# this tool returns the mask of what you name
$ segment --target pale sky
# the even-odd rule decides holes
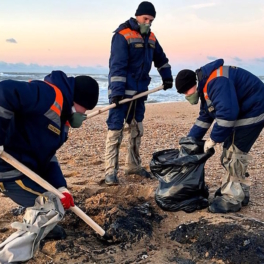
[[[0,72],[15,69],[38,71],[54,67],[71,70],[77,73],[88,71],[87,73],[108,73],[108,68],[111,40],[114,31],[119,25],[135,15],[135,11],[141,1],[129,0],[31,0],[1,0],[0,5]],[[246,69],[257,75],[264,75],[264,0],[153,0],[157,14],[151,29],[158,39],[172,66],[173,74],[184,68],[189,68],[193,70],[217,58],[223,58],[226,64],[238,66]],[[158,74],[153,65],[152,74]]]

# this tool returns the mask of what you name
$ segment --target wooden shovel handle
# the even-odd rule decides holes
[[[0,157],[15,168],[22,172],[22,173],[41,186],[48,191],[49,191],[53,193],[59,197],[60,199],[64,197],[63,194],[50,184],[34,172],[21,163],[13,157],[4,151],[0,154]],[[100,235],[103,236],[105,235],[105,231],[87,215],[79,208],[75,205],[74,207],[70,207],[71,212],[72,211],[91,227],[92,229]]]
[[[142,97],[147,95],[158,91],[163,89],[165,87],[162,85],[160,86],[155,88],[147,91],[145,92],[140,93],[136,95],[131,98],[127,98],[119,101],[119,104],[123,104],[134,100]],[[114,104],[110,104],[110,105],[98,110],[87,115],[87,119],[91,118],[92,117],[107,111],[111,109],[116,107],[116,104],[112,103]]]

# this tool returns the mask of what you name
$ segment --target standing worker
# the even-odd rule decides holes
[[[115,108],[111,109],[107,120],[108,132],[106,140],[105,163],[105,183],[109,185],[117,185],[119,182],[117,177],[118,169],[119,149],[122,141],[124,122],[128,123],[129,127],[129,143],[125,166],[125,174],[135,174],[149,178],[150,174],[141,166],[141,160],[139,150],[143,133],[143,126],[142,122],[144,118],[146,96],[138,99],[129,103],[119,105],[119,101],[125,98],[130,98],[137,94],[147,91],[151,80],[149,73],[153,62],[162,78],[163,82],[164,90],[172,88],[173,82],[171,67],[165,54],[157,39],[150,28],[156,16],[156,12],[152,3],[145,1],[138,6],[135,14],[136,18],[131,18],[116,29],[112,40],[110,60],[109,85],[109,101],[116,104]]]
[[[197,139],[202,139],[213,122],[215,120],[209,139],[206,140],[204,146],[204,152],[206,152],[218,143],[223,143],[223,152],[221,158],[221,162],[226,171],[222,178],[222,185],[216,192],[213,201],[209,207],[209,211],[213,213],[219,213],[236,212],[249,203],[249,183],[247,169],[250,158],[248,153],[258,137],[264,126],[264,84],[259,78],[244,69],[232,66],[225,66],[223,59],[218,59],[202,67],[195,72],[191,70],[183,70],[179,72],[176,78],[176,88],[179,93],[186,95],[186,99],[192,104],[197,104],[201,99],[200,113],[198,118],[188,135]],[[198,79],[198,87],[195,80]]]
[[[2,192],[16,203],[26,208],[31,209],[31,213],[26,213],[25,216],[30,224],[35,220],[30,218],[37,214],[38,210],[43,210],[43,218],[47,219],[51,213],[50,207],[54,207],[53,212],[57,210],[63,205],[64,209],[68,209],[75,204],[73,198],[67,188],[67,184],[55,155],[57,151],[67,139],[68,131],[69,127],[78,128],[86,118],[86,110],[93,109],[96,105],[98,100],[99,90],[98,83],[92,78],[88,76],[67,77],[66,74],[60,71],[54,71],[45,77],[43,81],[36,80],[29,82],[25,82],[10,80],[0,82],[0,141],[1,151],[4,150],[20,162],[40,176],[54,187],[61,191],[64,196],[61,200],[61,204],[49,198],[46,194],[47,190],[42,187],[1,159],[0,160],[0,188]],[[5,258],[14,261],[16,256],[26,254],[26,239],[18,245],[2,243],[6,246],[0,250],[0,263],[6,263]],[[39,243],[39,240],[44,238],[48,233],[45,220],[41,220],[43,225],[40,229],[33,226],[20,224],[17,229],[36,233],[37,238],[31,243]],[[52,230],[48,236],[59,239],[65,237],[65,232],[62,227],[57,225]],[[43,204],[40,209],[34,211],[34,205],[37,197],[46,197],[49,202]],[[61,210],[58,215],[62,215]],[[25,258],[31,258],[26,255]]]

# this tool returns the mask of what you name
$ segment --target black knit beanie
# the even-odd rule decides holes
[[[148,15],[153,16],[155,19],[156,13],[155,8],[153,4],[149,2],[145,1],[144,1],[140,3],[136,11],[135,16]]]
[[[193,71],[191,70],[186,69],[182,70],[177,74],[175,82],[176,90],[177,88],[178,93],[184,93],[186,92],[195,85],[196,85],[196,73]]]
[[[96,105],[98,101],[99,93],[99,88],[98,84],[96,80],[88,76],[77,76],[76,78],[75,76],[74,96],[74,102],[80,105],[86,109],[89,110],[93,109]]]

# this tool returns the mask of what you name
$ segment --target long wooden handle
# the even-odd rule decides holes
[[[49,191],[55,194],[60,198],[64,197],[62,193],[42,178],[34,172],[21,163],[13,157],[4,151],[0,154],[0,157],[15,168],[22,172],[22,173],[41,186],[48,191]],[[87,215],[79,208],[75,205],[74,207],[70,207],[71,212],[72,211],[91,227],[92,229],[100,235],[103,236],[105,235],[105,231]]]
[[[136,95],[131,98],[127,98],[119,101],[119,104],[123,104],[134,100],[142,97],[147,95],[158,91],[163,89],[165,87],[162,85],[160,86],[155,88],[147,91],[145,92],[140,93]],[[114,103],[110,105],[98,110],[87,115],[87,119],[91,118],[92,117],[107,111],[111,109],[116,107],[116,103],[115,105]]]

